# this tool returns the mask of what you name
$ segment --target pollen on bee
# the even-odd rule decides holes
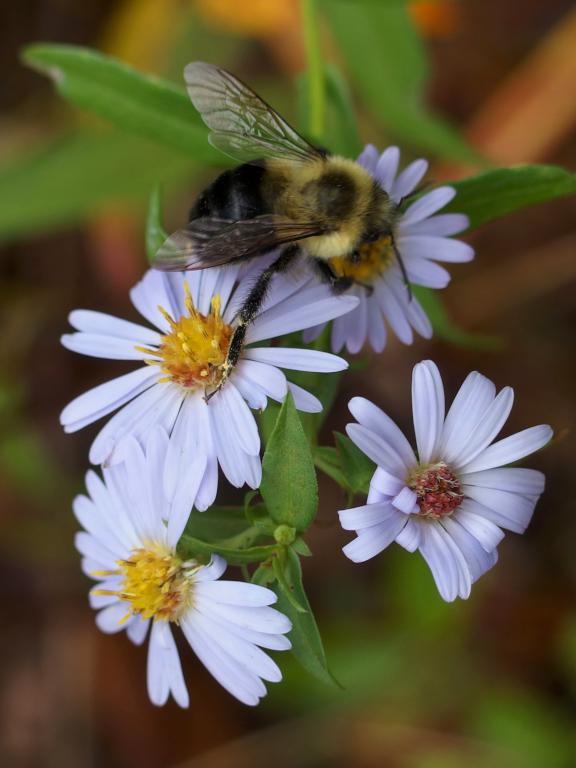
[[[361,244],[358,250],[358,258],[354,261],[347,257],[334,257],[329,260],[330,267],[336,276],[352,278],[357,283],[370,285],[383,274],[393,262],[395,257],[390,236],[385,236],[375,241]]]
[[[145,347],[136,347],[137,350],[151,356],[144,361],[149,365],[158,365],[164,375],[159,382],[173,382],[187,389],[210,386],[218,386],[223,379],[226,360],[234,328],[223,321],[221,313],[221,301],[218,295],[213,297],[209,312],[205,315],[198,311],[194,304],[188,283],[184,282],[186,314],[175,320],[162,306],[157,308],[170,326],[170,331],[162,336],[160,346],[156,349]]]

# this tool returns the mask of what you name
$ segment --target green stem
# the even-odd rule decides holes
[[[308,72],[308,101],[309,111],[308,130],[311,137],[318,140],[322,138],[324,131],[325,105],[325,91],[324,74],[320,48],[319,31],[316,9],[316,0],[301,0],[300,5]]]

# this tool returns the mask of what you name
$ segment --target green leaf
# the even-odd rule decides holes
[[[347,437],[339,432],[334,433],[338,452],[340,457],[341,468],[348,485],[354,493],[368,493],[369,485],[376,468],[375,464]]]
[[[162,218],[160,189],[157,185],[153,191],[150,199],[146,224],[146,250],[148,259],[151,263],[157,252],[166,240],[168,236],[163,227]]]
[[[282,557],[278,556],[273,560],[273,569],[279,588],[283,596],[290,604],[293,609],[299,614],[306,614],[311,608],[303,605],[296,596],[291,577],[286,565],[286,556],[284,552]]]
[[[474,229],[482,224],[528,206],[576,193],[576,174],[571,173],[558,166],[542,165],[520,165],[512,167],[492,170],[451,184],[457,191],[456,197],[443,211],[453,211],[466,213],[470,219],[470,228]]]
[[[466,348],[493,351],[501,349],[504,345],[502,340],[498,337],[468,332],[458,327],[449,317],[437,292],[433,290],[419,286],[412,286],[412,290],[431,322],[436,336],[450,343]]]
[[[189,536],[203,540],[217,540],[228,539],[245,531],[248,525],[243,508],[235,506],[214,506],[203,512],[193,511],[186,525],[185,532]]]
[[[348,491],[352,490],[342,469],[340,457],[335,448],[327,446],[316,446],[312,448],[315,466],[335,481],[339,486]]]
[[[321,681],[331,685],[337,685],[328,668],[324,649],[318,628],[302,583],[302,573],[299,558],[292,550],[287,550],[284,571],[284,578],[282,583],[277,581],[273,587],[278,596],[277,608],[291,619],[293,625],[289,636],[292,643],[292,652],[299,662],[308,672]],[[294,607],[293,600],[299,605],[305,609],[305,614]]]
[[[52,78],[59,93],[70,102],[111,122],[123,129],[186,153],[198,162],[226,164],[225,156],[212,148],[207,141],[207,130],[190,101],[184,89],[155,77],[145,75],[115,59],[86,48],[68,45],[35,44],[25,49],[23,56],[25,63]]]
[[[324,0],[323,9],[355,83],[367,106],[392,134],[413,147],[463,161],[477,160],[477,155],[453,128],[426,108],[424,100],[427,75],[427,64],[422,43],[411,21],[408,9],[401,4],[350,2],[346,0]]]
[[[218,542],[206,542],[195,538],[185,533],[180,539],[178,545],[178,551],[185,557],[220,555],[231,565],[236,565],[249,564],[263,561],[275,555],[277,551],[277,545],[266,545],[243,548],[238,548],[227,546]]]
[[[160,182],[179,183],[189,176],[194,167],[194,163],[169,149],[129,135],[109,132],[101,135],[84,133],[64,137],[47,147],[13,161],[7,166],[0,168],[0,240],[5,241],[24,235],[50,231],[78,223],[90,215],[121,202],[146,199],[154,185]]]
[[[262,464],[262,479],[260,490],[270,516],[276,523],[289,525],[299,531],[305,531],[316,516],[318,501],[317,482],[309,445],[290,393],[289,392],[279,412],[275,426],[267,445]]]

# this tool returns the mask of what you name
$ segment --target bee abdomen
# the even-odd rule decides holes
[[[205,190],[201,194],[190,212],[189,220],[204,217],[227,219],[234,221],[245,220],[270,212],[269,208],[266,204],[262,194],[262,182],[265,172],[264,164],[243,164],[222,174]]]

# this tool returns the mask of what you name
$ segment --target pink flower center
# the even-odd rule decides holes
[[[433,465],[417,467],[411,474],[408,480],[408,486],[416,493],[420,516],[437,519],[451,515],[460,505],[464,497],[459,480],[451,469],[445,464],[441,462]]]

